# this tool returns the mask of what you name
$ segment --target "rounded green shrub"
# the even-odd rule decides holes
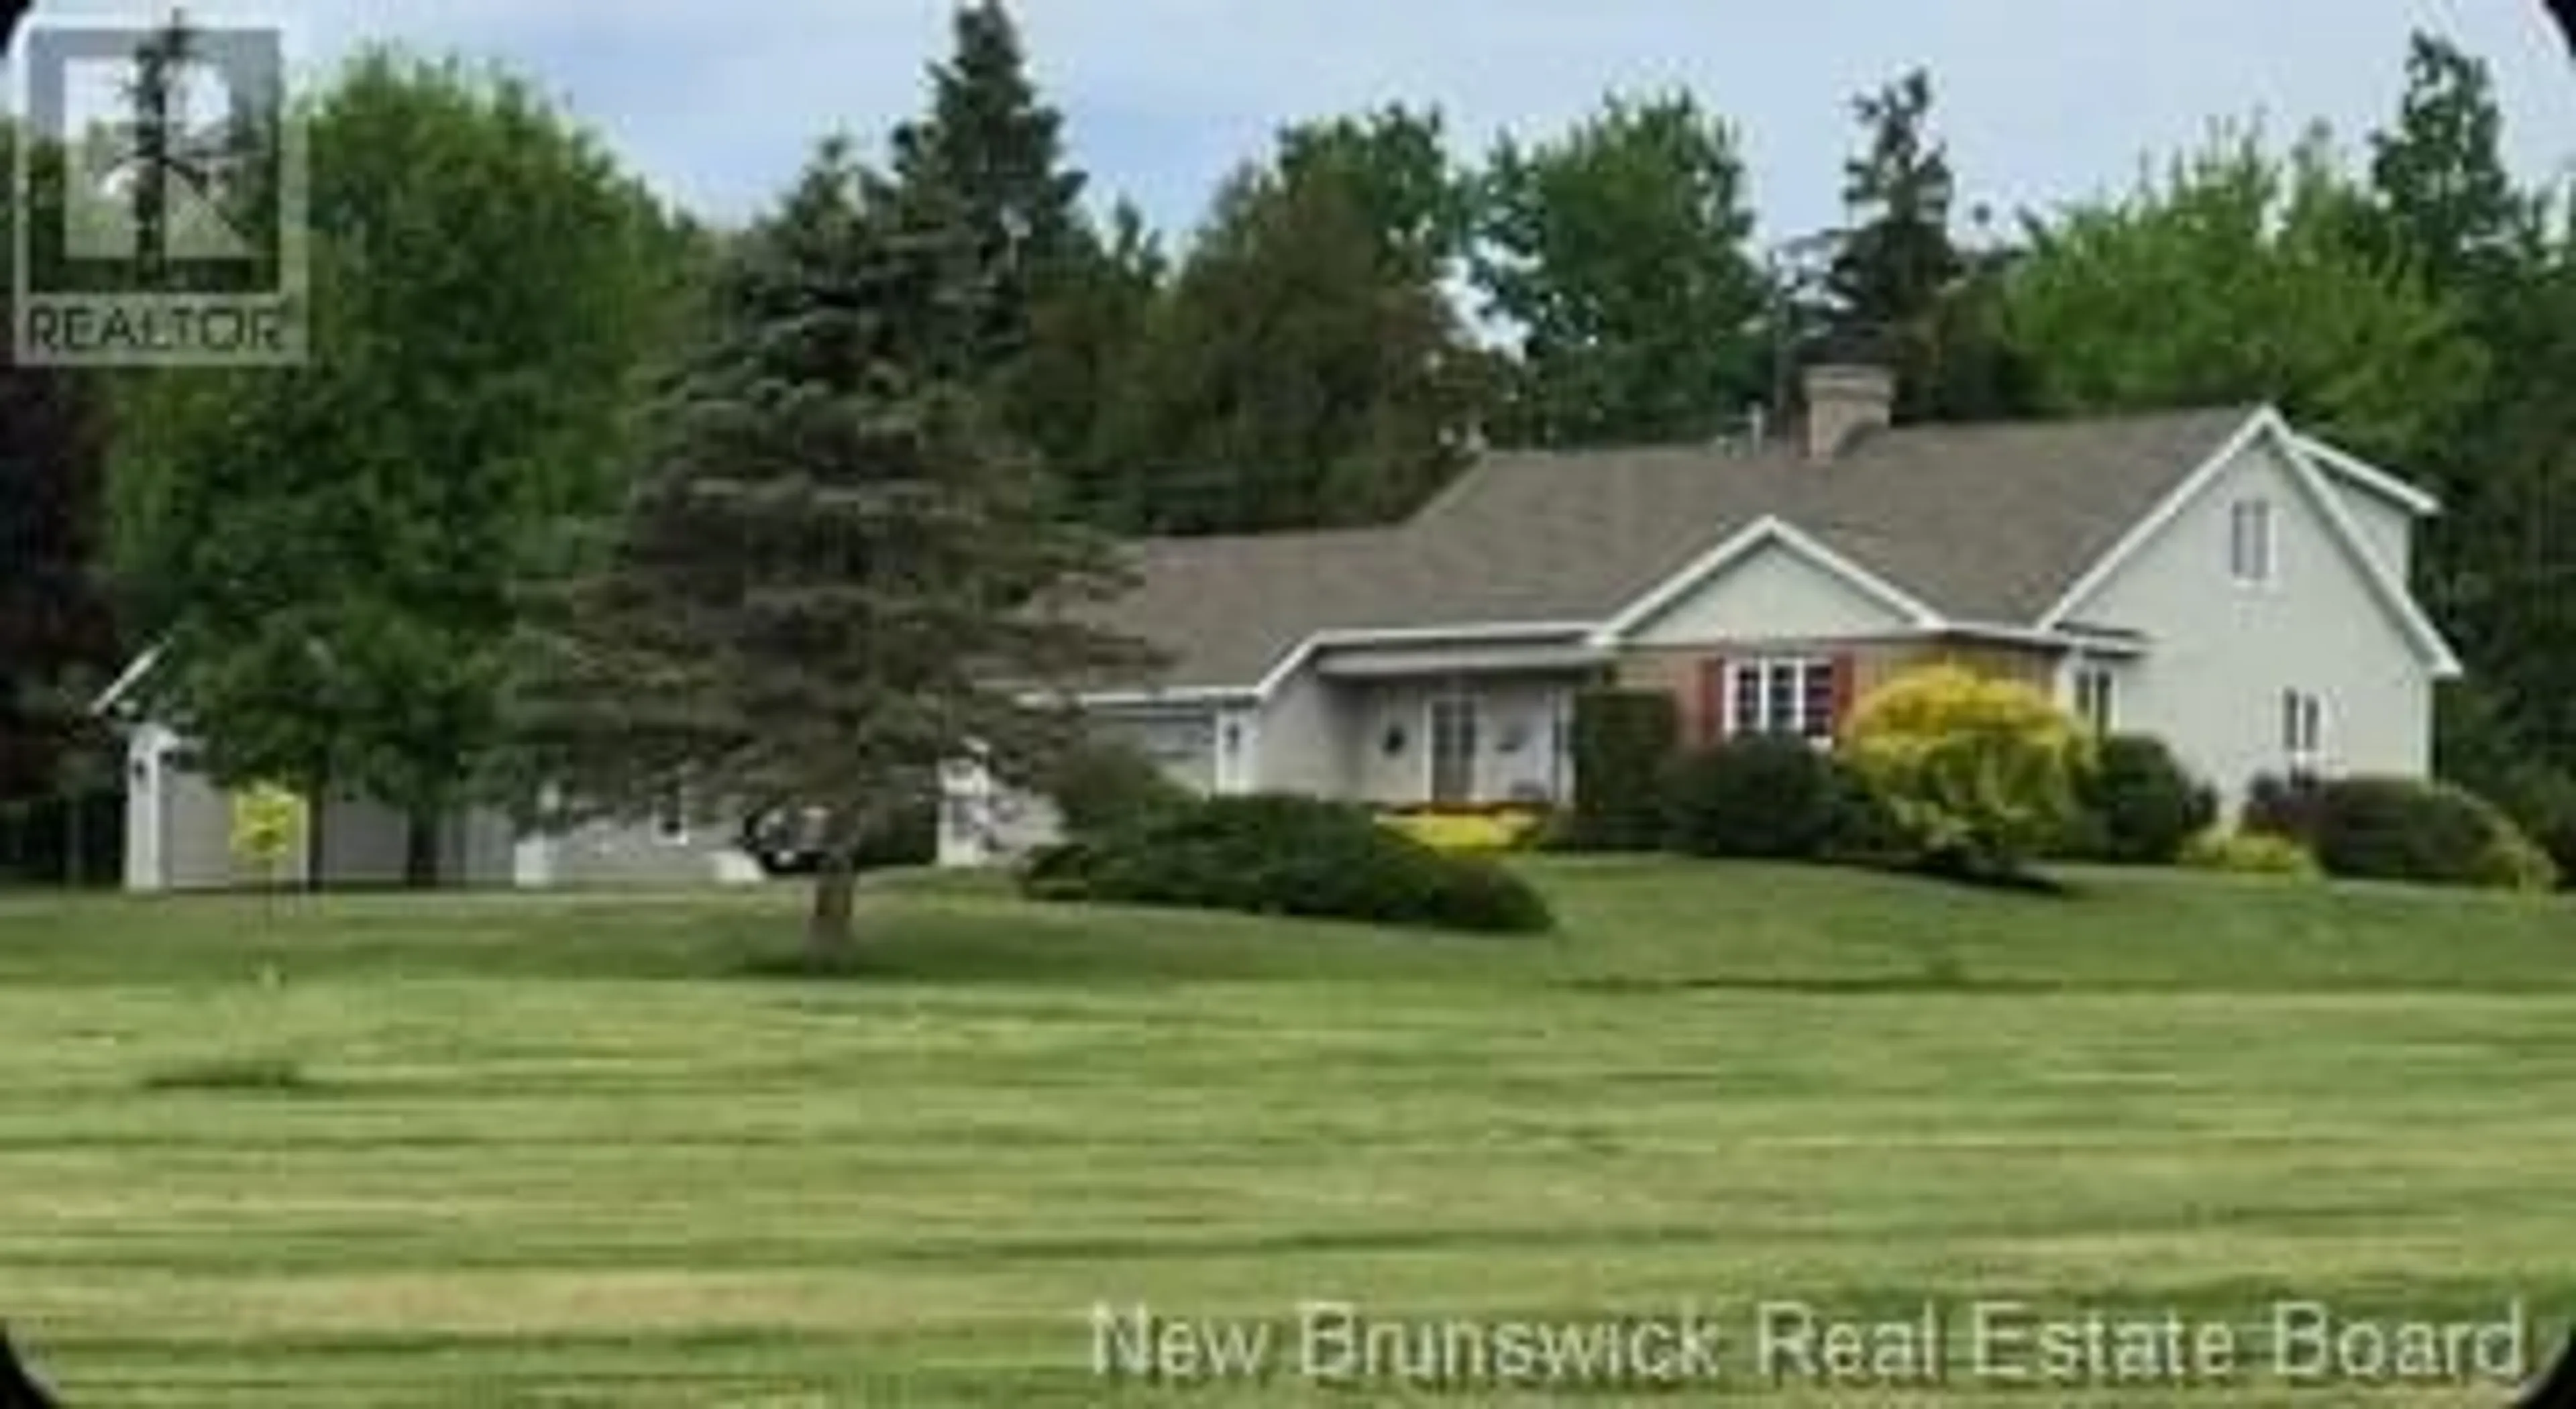
[[[2082,814],[2075,853],[2083,858],[2123,865],[2162,866],[2174,864],[2192,839],[2215,824],[2219,810],[2215,793],[2192,776],[2162,740],[2145,735],[2115,735],[2099,741],[2092,766],[2083,773],[2078,790]]]
[[[1562,832],[1550,838],[1550,850],[1609,851],[1655,851],[1662,842],[1661,784],[1681,737],[1678,707],[1671,695],[1660,691],[1588,690],[1575,697],[1570,741],[1575,777],[1574,802]]]
[[[2253,780],[2240,810],[2238,825],[2241,832],[2312,841],[2318,830],[2323,785],[2314,778],[2265,775]]]
[[[1840,754],[1828,758],[1827,824],[1823,852],[1827,860],[1882,864],[1903,858],[1910,845],[1909,839],[1893,810],[1859,767]]]
[[[1670,850],[1710,858],[1811,859],[1822,853],[1833,830],[1836,780],[1831,762],[1803,739],[1784,736],[1746,736],[1680,757],[1669,770],[1664,787],[1665,837]]]
[[[1086,837],[1128,826],[1190,802],[1192,795],[1136,749],[1113,741],[1093,740],[1078,744],[1056,760],[1042,789],[1056,805],[1064,833],[1071,837]]]
[[[1044,900],[1168,906],[1497,933],[1537,933],[1553,928],[1553,917],[1538,894],[1514,874],[1486,858],[1446,855],[1382,826],[1363,808],[1305,798],[1280,796],[1210,799],[1152,813],[1135,823],[1042,850],[1025,863],[1020,878],[1025,893]]]
[[[2576,777],[2544,763],[2526,761],[2507,772],[2492,797],[2531,842],[2550,857],[2562,884],[2576,881]]]
[[[2496,888],[2530,892],[2550,892],[2559,888],[2565,875],[2551,852],[2500,808],[2479,799],[2479,805],[2487,811],[2491,825],[2489,841],[2480,869],[2480,883]]]
[[[2553,887],[2559,878],[2550,858],[2501,811],[2473,793],[2453,785],[2408,779],[2362,777],[2322,782],[2296,794],[2293,804],[2264,815],[2271,831],[2308,841],[2327,872],[2338,877],[2441,885],[2536,889]],[[2257,813],[2249,804],[2249,825]]]

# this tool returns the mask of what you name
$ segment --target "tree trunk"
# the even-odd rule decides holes
[[[307,800],[304,889],[313,893],[320,893],[328,889],[330,857],[327,842],[329,831],[329,790],[327,784],[310,789]]]
[[[65,881],[68,887],[76,890],[84,887],[87,883],[85,847],[85,816],[80,790],[74,789],[64,793],[65,844],[64,849]]]
[[[415,890],[436,889],[442,881],[443,814],[435,811],[412,812],[407,818],[404,881],[407,888]]]
[[[815,894],[807,932],[808,957],[821,967],[847,960],[856,950],[855,913],[855,892],[857,879],[856,850],[845,842],[836,842],[829,850],[817,874]]]

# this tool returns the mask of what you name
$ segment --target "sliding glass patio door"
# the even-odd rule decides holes
[[[1479,721],[1476,701],[1470,696],[1454,695],[1433,698],[1429,713],[1430,771],[1430,802],[1442,807],[1463,806],[1477,802],[1477,765],[1479,753]]]

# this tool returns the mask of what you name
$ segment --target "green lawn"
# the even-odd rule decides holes
[[[1568,923],[1554,940],[1437,939],[1214,917],[1034,910],[978,888],[916,882],[880,893],[866,914],[883,940],[869,976],[825,984],[758,977],[761,957],[794,938],[799,897],[352,899],[321,903],[0,901],[0,1311],[82,1406],[1359,1404],[1395,1398],[1387,1383],[1334,1391],[1288,1376],[1179,1394],[1095,1378],[1093,1307],[1282,1321],[1305,1299],[1344,1299],[1380,1316],[1528,1323],[1701,1312],[1728,1338],[1718,1395],[1740,1403],[2501,1404],[2494,1388],[2289,1389],[2266,1379],[2257,1322],[2286,1297],[2373,1319],[2490,1317],[2524,1297],[2546,1354],[2576,1305],[2576,909],[2559,902],[2167,876],[2085,876],[2069,901],[1965,892],[1872,875],[1570,862],[1538,871]],[[2062,1314],[2248,1324],[2240,1375],[2202,1388],[2010,1392],[1964,1377],[1940,1393],[1761,1385],[1746,1361],[1756,1299],[1879,1319],[2007,1296]],[[1462,1388],[1446,1403],[1557,1402],[1573,1397]]]

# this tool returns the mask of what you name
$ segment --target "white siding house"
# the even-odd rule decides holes
[[[2433,690],[2461,667],[2408,588],[2416,526],[2440,506],[2402,480],[2253,407],[1983,426],[1891,427],[1892,382],[1870,369],[1829,368],[1810,378],[1805,433],[1767,444],[1487,455],[1410,521],[1378,529],[1137,543],[1137,584],[1100,623],[1159,647],[1161,670],[1082,701],[1102,731],[1131,741],[1178,783],[1206,794],[1293,792],[1406,809],[1547,804],[1573,795],[1568,725],[1577,692],[1603,682],[1672,692],[1692,740],[1781,731],[1828,742],[1858,700],[1907,668],[1942,660],[2033,682],[2103,729],[2154,734],[2231,799],[2261,775],[2300,772],[2423,776],[2431,766]],[[733,838],[670,821],[529,835],[480,814],[458,820],[449,841],[453,872],[479,885],[707,883],[748,873]],[[143,720],[134,730],[129,879],[144,890],[228,882],[226,800],[191,769],[181,740]],[[945,767],[939,854],[948,865],[990,865],[1054,835],[1055,811],[962,764]],[[332,867],[362,880],[399,873],[401,827],[359,799],[327,810]]]
[[[2030,681],[2103,729],[2155,734],[2232,800],[2259,776],[2300,771],[2423,776],[2431,766],[2433,689],[2460,666],[2408,589],[2416,525],[2439,505],[2395,476],[2299,431],[2266,407],[1981,427],[1891,428],[1884,374],[1828,368],[1811,380],[1809,436],[1772,445],[1489,457],[1413,520],[1386,530],[1143,544],[1143,582],[1111,622],[1163,648],[1173,668],[1097,704],[1105,722],[1157,708],[1192,720],[1175,774],[1216,793],[1291,791],[1406,809],[1548,802],[1571,796],[1567,725],[1575,692],[1604,681],[1672,691],[1694,739],[1772,730],[1828,739],[1860,698],[1906,669],[1938,659]],[[951,858],[991,860],[1016,846],[980,846]]]

